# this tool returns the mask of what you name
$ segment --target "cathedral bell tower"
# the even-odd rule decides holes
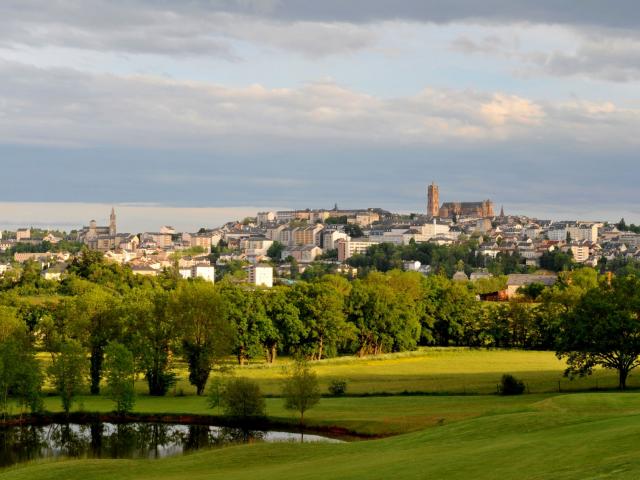
[[[112,238],[116,236],[116,216],[114,208],[112,208],[110,216],[109,230],[109,234]]]

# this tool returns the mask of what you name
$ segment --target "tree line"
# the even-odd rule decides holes
[[[554,349],[568,360],[568,374],[588,374],[597,364],[620,370],[620,385],[624,388],[627,374],[636,366],[640,337],[640,277],[632,275],[608,278],[589,268],[563,273],[554,287],[528,286],[517,299],[507,302],[480,302],[477,294],[493,290],[505,280],[501,277],[477,282],[454,282],[445,275],[424,276],[416,272],[372,271],[355,281],[336,275],[325,275],[317,279],[269,289],[255,288],[226,279],[214,285],[201,279],[185,280],[171,270],[156,279],[134,276],[128,268],[105,262],[97,253],[85,252],[70,265],[70,274],[61,282],[51,283],[38,278],[20,279],[0,294],[0,402],[16,396],[25,408],[37,408],[40,389],[45,372],[61,396],[73,396],[77,376],[88,375],[90,392],[98,395],[106,381],[110,392],[124,391],[123,399],[135,373],[145,377],[150,395],[165,396],[175,382],[175,363],[180,357],[188,366],[189,380],[198,395],[203,394],[214,364],[231,355],[240,366],[250,361],[274,362],[280,353],[305,358],[312,361],[341,354],[371,355],[411,350],[421,345]],[[35,354],[42,351],[51,356],[50,369],[42,373]]]

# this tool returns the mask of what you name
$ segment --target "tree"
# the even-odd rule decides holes
[[[640,279],[632,276],[614,278],[610,284],[602,283],[600,287],[589,290],[579,301],[575,308],[562,318],[559,330],[556,355],[560,358],[566,358],[568,367],[564,373],[570,377],[577,375],[582,376],[590,374],[595,366],[618,370],[619,389],[625,389],[629,372],[639,365],[640,345]]]
[[[209,282],[202,281],[182,282],[171,300],[170,307],[170,312],[176,319],[181,333],[182,349],[189,368],[189,382],[195,386],[198,395],[202,395],[214,361],[230,351],[233,339],[233,333],[226,316],[223,300],[217,288]]]
[[[300,312],[294,302],[292,291],[289,287],[276,287],[262,293],[265,307],[265,313],[270,320],[274,329],[270,335],[265,335],[262,340],[265,348],[268,363],[273,363],[279,350],[283,350],[293,353],[299,352],[304,339],[307,333],[304,323],[300,320]]]
[[[557,272],[570,270],[573,265],[573,255],[571,249],[564,253],[558,249],[551,251],[545,251],[540,259],[540,264],[541,268]]]
[[[39,365],[32,348],[25,327],[17,318],[10,308],[0,306],[0,324],[2,328],[0,332],[0,411],[4,414],[8,412],[9,402],[9,393],[13,396],[21,407],[27,406],[32,412],[40,411],[42,405],[41,398],[41,392],[42,378]]]
[[[80,343],[74,340],[69,340],[61,345],[59,352],[53,354],[53,359],[48,371],[51,380],[61,398],[63,409],[68,414],[76,396],[78,395],[85,383],[86,365],[86,358],[82,347]]]
[[[336,286],[329,281],[322,281],[313,283],[299,282],[294,286],[295,304],[300,313],[300,318],[305,327],[306,334],[302,350],[313,360],[318,360],[330,355],[335,355],[339,342],[345,342],[353,338],[353,326],[346,322],[346,316],[344,310],[345,296]]]
[[[353,238],[359,238],[364,236],[364,233],[361,227],[357,224],[348,224],[344,226],[344,232],[348,235]]]
[[[232,353],[236,355],[239,365],[243,365],[251,358],[261,355],[263,351],[262,337],[273,335],[273,327],[265,312],[264,306],[258,291],[247,289],[223,280],[220,285],[220,292],[225,305],[226,317],[234,331]]]
[[[310,368],[308,364],[302,360],[297,360],[291,373],[284,381],[283,394],[286,409],[295,411],[300,413],[300,424],[304,424],[304,415],[306,411],[310,409],[318,403],[320,399],[320,391],[317,376]]]
[[[230,378],[225,384],[221,394],[221,402],[223,409],[225,415],[233,418],[243,423],[249,420],[266,416],[266,404],[257,382],[246,378]]]
[[[269,256],[272,260],[277,262],[281,261],[281,255],[283,250],[284,252],[285,247],[282,243],[278,241],[274,241],[267,251],[267,256]]]
[[[61,319],[60,339],[64,341],[67,336],[78,340],[90,351],[90,391],[92,395],[100,394],[100,382],[102,375],[104,356],[104,350],[109,341],[114,340],[121,333],[121,327],[119,323],[120,318],[116,313],[118,309],[116,297],[104,288],[91,284],[89,288],[66,302],[60,311]]]
[[[135,378],[135,367],[133,354],[122,344],[115,342],[111,342],[105,349],[106,356],[104,365],[106,374],[107,396],[116,403],[116,412],[119,414],[124,414],[132,410],[135,400],[134,382]]]
[[[420,324],[417,312],[419,308],[416,304],[408,301],[408,293],[410,289],[407,284],[400,283],[400,279],[407,274],[400,273],[394,276],[373,272],[364,279],[354,281],[352,290],[348,298],[348,319],[356,328],[356,346],[358,355],[378,354],[387,351],[399,351],[415,348],[420,335]]]
[[[122,300],[122,316],[124,320],[125,330],[123,338],[134,355],[138,371],[144,373],[148,386],[150,396],[164,396],[175,382],[175,374],[172,370],[171,359],[171,351],[177,342],[177,323],[168,310],[169,294],[161,289],[139,288],[131,291]]]

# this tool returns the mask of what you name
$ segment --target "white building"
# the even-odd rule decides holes
[[[264,286],[270,289],[273,285],[273,267],[269,265],[265,264],[258,264],[250,266],[247,270],[248,274],[248,281],[252,284],[258,286]]]
[[[186,279],[193,278],[201,278],[207,281],[214,283],[215,281],[215,267],[210,265],[195,265],[189,268],[183,268],[179,269],[179,272],[182,277]]]

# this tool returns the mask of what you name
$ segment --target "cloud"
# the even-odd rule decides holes
[[[588,36],[581,41],[575,52],[568,52],[556,51],[546,54],[540,53],[529,55],[525,58],[547,73],[558,76],[579,76],[595,78],[615,82],[627,82],[640,80],[640,37],[636,36]]]
[[[396,23],[451,24],[457,23],[490,25],[521,24],[561,25],[583,29],[593,28],[636,31],[640,26],[640,11],[635,0],[618,0],[614,8],[607,3],[596,0],[585,0],[578,2],[558,2],[554,0],[453,0],[446,2],[434,0],[362,0],[358,1],[328,0],[305,2],[297,0],[197,0],[180,2],[167,0],[76,0],[45,2],[34,0],[6,0],[0,3],[0,45],[6,48],[22,48],[61,47],[94,51],[181,56],[211,56],[233,60],[240,58],[238,43],[245,42],[259,48],[278,48],[312,57],[342,54],[375,47],[380,38],[379,25]],[[458,48],[475,48],[471,45],[460,44]]]
[[[464,143],[518,141],[545,137],[549,142],[572,138],[588,129],[583,141],[597,145],[634,145],[639,141],[633,132],[640,128],[640,110],[633,107],[621,108],[610,102],[558,101],[538,101],[502,92],[426,88],[414,95],[394,98],[382,98],[342,86],[332,81],[317,81],[295,88],[267,88],[258,84],[245,87],[231,87],[205,82],[175,80],[154,76],[123,76],[81,73],[70,69],[42,69],[0,61],[0,75],[4,80],[0,86],[0,128],[3,132],[2,142],[27,145],[114,146],[220,149],[251,148],[247,139],[260,139],[259,145],[285,145],[289,142],[336,142],[343,145],[419,145],[444,144],[451,141]]]
[[[259,47],[284,49],[312,57],[317,57],[363,49],[374,45],[377,37],[373,30],[357,25],[339,22],[313,22],[304,20],[285,22],[279,19],[229,12],[204,3],[190,2],[110,2],[102,0],[88,0],[80,2],[49,2],[45,8],[40,2],[28,0],[18,2],[10,1],[0,3],[0,18],[4,19],[0,33],[0,46],[7,48],[29,47],[33,48],[58,47],[95,51],[176,56],[211,56],[234,61],[239,59],[237,42],[247,42]],[[246,11],[259,13],[261,8],[247,6]],[[254,2],[242,2],[247,5]]]

